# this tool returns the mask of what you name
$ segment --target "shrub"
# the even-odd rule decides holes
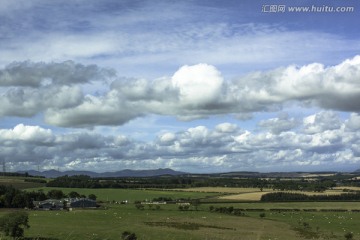
[[[345,234],[344,237],[348,240],[352,240],[353,238],[353,233],[349,232]]]
[[[136,234],[134,233],[132,233],[128,231],[124,231],[122,234],[122,237],[120,237],[124,240],[137,240]]]
[[[140,203],[136,203],[135,206],[138,210],[144,210],[144,206]]]

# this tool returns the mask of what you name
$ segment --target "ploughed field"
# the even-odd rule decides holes
[[[164,190],[104,189],[56,188],[66,193],[74,191],[84,195],[95,194],[102,203],[102,208],[96,209],[65,211],[40,211],[28,210],[30,228],[25,231],[25,236],[29,239],[84,239],[121,239],[122,232],[127,231],[135,233],[138,239],[170,240],[187,239],[276,239],[280,240],[303,239],[345,239],[345,233],[353,233],[353,239],[360,239],[360,230],[358,226],[360,222],[360,202],[293,202],[271,203],[259,202],[254,198],[242,202],[233,200],[229,202],[226,197],[256,194],[261,194],[270,190],[266,189],[226,188],[207,188]],[[198,205],[185,208],[178,204],[154,205],[144,205],[143,210],[136,207],[135,201],[149,201],[161,197],[180,199],[185,202],[189,199],[202,199]],[[13,210],[1,209],[0,215]],[[55,188],[40,188],[45,192]],[[128,204],[118,204],[124,200],[128,200]],[[237,208],[239,214],[235,214]],[[239,200],[247,199],[244,197]]]

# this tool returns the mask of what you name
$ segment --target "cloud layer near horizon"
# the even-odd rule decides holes
[[[234,169],[271,170],[286,168],[299,169],[314,169],[335,164],[339,166],[360,163],[360,115],[354,113],[350,115],[348,119],[342,119],[334,111],[325,111],[296,120],[283,115],[258,124],[262,131],[250,131],[243,129],[238,125],[230,123],[222,123],[210,129],[204,126],[198,126],[177,132],[163,132],[151,141],[144,142],[122,135],[107,135],[85,132],[55,133],[48,129],[20,124],[11,129],[0,129],[0,142],[3,147],[0,156],[16,169],[34,169],[39,166],[43,169],[59,168],[63,170],[74,169],[109,171],[109,164],[113,169],[138,168],[149,168],[166,167],[194,172],[221,171],[230,171]]]
[[[0,70],[0,116],[30,117],[40,114],[44,114],[45,123],[56,126],[72,128],[93,127],[101,125],[113,126],[122,125],[133,119],[151,114],[174,116],[181,120],[189,120],[209,117],[214,115],[235,114],[246,114],[264,111],[272,111],[281,109],[284,104],[292,104],[304,107],[317,107],[330,110],[359,113],[360,109],[360,81],[360,55],[333,66],[325,66],[319,63],[315,63],[303,66],[290,66],[262,72],[254,72],[233,80],[224,79],[221,74],[214,66],[206,64],[200,64],[189,66],[183,66],[170,77],[163,77],[151,80],[147,79],[131,79],[117,77],[114,70],[104,69],[94,65],[84,65],[68,61],[60,63],[39,63],[25,62],[13,63]]]

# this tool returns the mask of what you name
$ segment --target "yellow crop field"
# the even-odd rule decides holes
[[[200,187],[196,188],[178,189],[172,189],[178,191],[193,192],[197,192],[216,193],[232,194],[241,193],[246,193],[257,192],[261,192],[259,188],[242,188],[224,187]],[[264,189],[264,191],[268,190],[270,189]]]
[[[258,191],[260,192],[241,193],[243,194],[230,195],[224,196],[219,197],[219,199],[233,200],[250,201],[258,201],[260,200],[262,195],[267,193],[269,192],[262,192]]]
[[[341,191],[345,189],[346,190],[360,191],[360,187],[336,187],[333,189]]]
[[[219,197],[219,199],[233,200],[246,201],[259,201],[261,198],[261,196],[267,193],[273,192],[275,191],[264,191],[262,192],[258,190],[259,191],[249,192],[244,192],[239,194],[229,195]],[[329,191],[321,192],[311,192],[295,191],[291,191],[289,192],[296,193],[297,193],[309,195],[336,195],[344,193],[342,191],[334,190],[327,190]]]

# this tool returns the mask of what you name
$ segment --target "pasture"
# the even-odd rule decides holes
[[[97,200],[105,202],[114,201],[120,202],[126,200],[131,203],[134,203],[134,201],[150,201],[154,198],[165,197],[175,199],[192,199],[207,198],[219,195],[217,193],[195,192],[170,191],[166,190],[160,190],[138,189],[96,189],[74,188],[53,188],[43,187],[41,188],[31,188],[26,191],[44,191],[45,193],[50,190],[55,189],[60,190],[67,194],[73,191],[77,192],[86,196],[90,194],[94,194],[97,196]]]
[[[153,207],[145,206],[144,210],[137,210],[133,204],[105,204],[103,209],[64,211],[29,211],[30,228],[25,231],[25,237],[35,240],[39,237],[62,240],[88,239],[95,240],[106,239],[111,240],[121,239],[122,232],[127,231],[136,233],[138,239],[149,240],[157,240],[220,239],[228,240],[242,239],[246,240],[269,239],[287,240],[308,239],[345,239],[344,234],[351,231],[354,235],[354,239],[360,239],[360,233],[358,227],[360,220],[360,213],[348,211],[344,212],[328,212],[316,211],[316,212],[269,210],[275,208],[292,208],[311,207],[310,203],[303,203],[281,204],[283,205],[269,203],[265,204],[240,203],[231,205],[237,208],[268,208],[263,211],[244,211],[245,216],[238,216],[209,212],[209,204],[203,204],[199,206],[198,210],[180,211],[176,204],[161,205],[159,210]],[[335,203],[329,209],[342,207],[347,210],[359,207],[359,203]],[[323,209],[327,203],[316,203],[314,208]],[[2,209],[0,215],[10,210]],[[260,213],[265,213],[265,218],[260,217]],[[218,204],[215,206],[224,206],[224,204]]]
[[[272,212],[265,211],[265,218],[267,219],[284,222],[288,223],[293,229],[297,230],[300,235],[304,237],[304,239],[345,239],[344,234],[351,232],[355,238],[352,239],[360,239],[360,230],[358,226],[360,219],[360,213],[348,211],[344,212],[324,212],[320,211],[316,212],[298,212],[276,211],[270,211]],[[248,215],[252,217],[256,217],[259,216],[259,212],[249,212]]]
[[[255,198],[266,192],[273,191],[268,189],[246,188],[198,188],[169,190],[147,189],[99,189],[34,187],[26,191],[49,191],[53,189],[61,190],[67,194],[74,191],[84,195],[95,194],[102,203],[102,207],[98,209],[83,209],[71,211],[42,211],[28,210],[30,229],[25,230],[25,238],[30,239],[38,239],[43,238],[55,240],[71,239],[110,240],[121,239],[121,234],[125,231],[134,232],[140,240],[195,240],[199,239],[228,240],[262,240],[275,239],[279,240],[318,239],[345,239],[344,235],[349,232],[353,233],[354,239],[360,239],[360,231],[357,226],[360,221],[360,202],[284,202],[274,203],[258,202]],[[181,211],[176,203],[156,206],[145,205],[143,210],[138,210],[133,202],[150,200],[162,197],[177,199],[205,199],[196,209],[193,205],[187,211]],[[215,207],[231,207],[242,210],[243,216],[209,211],[211,204]],[[15,210],[0,209],[0,216],[4,213]],[[113,203],[128,200],[129,204],[115,204]],[[237,197],[232,201],[231,196],[242,196],[241,201]],[[341,193],[343,189],[337,189],[332,191]]]
[[[119,239],[123,231],[135,232],[139,239],[148,240],[169,240],[226,239],[286,239],[300,239],[295,231],[287,224],[282,222],[250,217],[240,217],[211,213],[205,210],[193,211],[179,211],[176,205],[161,206],[161,210],[152,210],[148,208],[144,210],[137,210],[132,203],[127,205],[107,205],[107,209],[103,210],[79,210],[67,212],[68,211],[29,211],[30,219],[29,223],[31,227],[26,231],[26,237],[35,239],[41,237],[55,239],[65,239],[69,240],[76,239],[109,239]]]

